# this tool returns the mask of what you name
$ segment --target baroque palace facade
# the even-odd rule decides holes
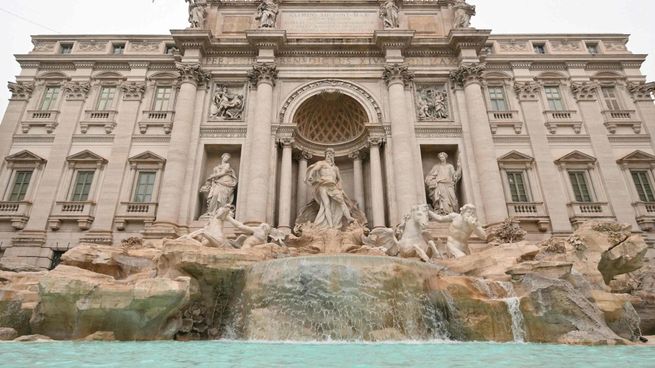
[[[323,158],[326,148],[333,148],[345,191],[365,214],[370,228],[396,225],[415,204],[434,204],[426,180],[444,151],[454,175],[449,179],[460,204],[473,203],[484,226],[514,217],[533,239],[570,234],[576,225],[588,219],[610,219],[625,223],[649,236],[655,222],[655,124],[654,83],[647,83],[639,70],[646,56],[631,53],[626,47],[627,34],[497,34],[469,26],[476,9],[462,0],[328,0],[319,2],[304,0],[188,0],[190,28],[159,36],[119,35],[33,36],[33,51],[16,57],[23,71],[8,87],[13,94],[0,128],[0,241],[3,258],[48,269],[64,251],[84,241],[113,245],[140,233],[146,238],[173,237],[203,227],[212,175],[229,166],[232,190],[228,195],[236,209],[236,219],[246,223],[268,223],[289,232],[300,210],[313,196],[304,179],[309,165]]]

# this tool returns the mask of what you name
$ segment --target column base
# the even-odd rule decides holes
[[[112,231],[108,230],[91,230],[79,239],[81,243],[88,243],[106,245],[113,245],[113,235]]]

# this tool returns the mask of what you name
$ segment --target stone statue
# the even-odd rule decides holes
[[[226,86],[217,85],[215,93],[212,99],[212,104],[210,108],[210,116],[213,118],[217,118],[225,120],[236,120],[241,119],[244,107],[244,98],[243,94],[235,94],[230,92]]]
[[[307,170],[305,181],[312,186],[314,199],[319,206],[318,212],[314,220],[314,224],[320,227],[333,228],[342,228],[344,219],[347,225],[355,220],[351,215],[347,201],[349,201],[342,187],[340,172],[334,161],[334,150],[329,148],[325,154],[325,160],[316,163],[310,166]]]
[[[259,28],[274,28],[276,23],[277,15],[279,11],[279,7],[274,0],[262,0],[257,10],[258,13],[255,19],[259,21]]]
[[[450,222],[449,234],[446,246],[447,250],[453,258],[459,258],[470,254],[468,247],[468,240],[473,233],[482,239],[486,240],[486,235],[485,231],[479,223],[476,214],[476,209],[474,205],[470,204],[466,204],[460,209],[461,214],[453,213],[444,216],[433,213],[430,214],[430,218],[438,222]]]
[[[253,227],[248,226],[236,220],[231,216],[229,216],[225,219],[235,227],[245,233],[237,238],[233,245],[237,248],[244,249],[250,249],[259,245],[262,245],[267,243],[273,229],[270,224],[264,223],[260,224],[259,226]]]
[[[430,200],[435,211],[440,214],[445,215],[458,211],[459,205],[455,190],[455,186],[462,176],[462,165],[458,158],[457,169],[447,162],[448,155],[444,152],[437,154],[440,162],[433,167],[429,174],[425,179],[425,182]]]
[[[218,209],[210,218],[204,228],[178,238],[177,240],[189,240],[195,242],[200,246],[205,246],[219,248],[230,247],[230,244],[227,240],[224,233],[224,223],[229,216],[234,207],[229,206],[225,206]]]
[[[455,19],[453,28],[470,28],[470,23],[471,17],[476,14],[476,7],[468,4],[465,0],[455,0],[453,7],[455,11]]]
[[[394,0],[385,0],[383,4],[381,4],[379,12],[380,17],[383,19],[385,29],[390,28],[399,28],[399,9]]]
[[[364,244],[370,247],[386,249],[386,254],[390,256],[398,256],[404,258],[410,258],[417,257],[425,262],[430,263],[432,258],[441,256],[436,247],[428,232],[425,231],[431,217],[437,215],[431,213],[427,205],[419,205],[412,208],[410,213],[404,217],[396,232],[392,229],[384,228],[373,229],[368,237],[362,239]]]
[[[206,0],[184,0],[189,3],[189,18],[190,28],[195,29],[200,29],[204,28],[205,24],[205,19],[207,15],[207,9],[206,11],[207,4]]]
[[[228,161],[232,156],[228,153],[224,153],[221,157],[221,163],[214,168],[211,176],[208,178],[203,186],[200,190],[201,193],[207,193],[207,215],[213,215],[218,209],[232,204],[234,199],[234,192],[238,182],[235,172],[231,167]]]
[[[448,101],[448,95],[446,91],[434,88],[425,88],[418,91],[417,92],[418,115],[420,120],[430,120],[447,119],[449,116]]]

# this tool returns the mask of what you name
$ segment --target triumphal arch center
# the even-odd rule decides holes
[[[233,206],[236,220],[250,226],[266,223],[289,234],[323,197],[337,201],[334,210],[373,229],[396,226],[418,204],[444,215],[459,211],[464,204],[473,204],[483,227],[512,218],[534,239],[571,234],[577,225],[589,219],[609,219],[629,224],[649,237],[655,223],[655,106],[652,99],[655,83],[647,83],[639,68],[647,56],[629,52],[625,34],[495,34],[490,30],[475,28],[475,6],[462,0],[189,0],[189,27],[158,36],[127,35],[33,36],[34,50],[16,57],[23,70],[8,86],[13,96],[0,126],[0,241],[3,257],[48,269],[64,251],[82,242],[116,244],[135,235],[147,238],[178,237],[203,227],[219,208]],[[226,226],[233,236],[240,230]]]

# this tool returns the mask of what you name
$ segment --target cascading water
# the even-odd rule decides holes
[[[516,298],[513,287],[511,283],[499,283],[507,292],[507,297],[502,299],[507,305],[509,314],[510,314],[512,322],[512,333],[514,338],[514,342],[525,342],[525,327],[523,315],[520,309],[520,300],[517,296]]]

